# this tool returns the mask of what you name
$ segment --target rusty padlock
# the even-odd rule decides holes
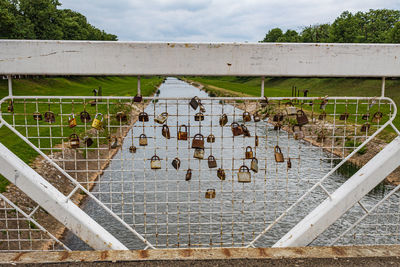
[[[222,179],[222,181],[226,179],[226,175],[224,169],[220,168],[218,168],[217,172],[217,176],[221,181]]]
[[[149,121],[149,117],[147,113],[145,112],[140,112],[139,114],[139,118],[138,116],[140,122],[147,122]]]
[[[295,140],[302,139],[304,138],[304,134],[301,128],[302,127],[298,125],[294,125],[292,128],[293,132],[293,135]]]
[[[168,116],[169,116],[167,112],[164,112],[162,113],[155,118],[154,121],[160,124],[164,124],[168,118]]]
[[[263,108],[267,106],[269,102],[267,98],[267,97],[264,96],[263,99],[260,100],[260,104],[262,108],[263,106]]]
[[[133,145],[129,147],[129,152],[132,153],[136,153],[137,149],[136,146]]]
[[[42,114],[39,112],[34,112],[33,115],[34,120],[39,121],[43,120],[42,119]]]
[[[146,146],[148,145],[148,141],[146,136],[145,134],[141,134],[139,137],[139,145],[142,146]]]
[[[178,135],[178,140],[187,140],[188,134],[187,130],[187,126],[185,125],[181,125],[179,126]],[[184,127],[184,131],[183,129]]]
[[[379,111],[377,113],[376,111],[373,115],[372,122],[377,123],[379,123],[383,116],[383,113]]]
[[[252,159],[253,157],[253,153],[252,148],[251,146],[247,146],[246,149],[245,154],[245,158],[248,159]]]
[[[250,168],[253,172],[258,173],[258,162],[257,158],[253,157],[251,163],[251,168]]]
[[[196,114],[195,115],[194,117],[195,121],[204,121],[204,114],[200,112]]]
[[[259,138],[256,134],[255,136],[255,147],[258,147],[259,143]]]
[[[253,114],[253,118],[254,122],[259,122],[261,119],[260,114],[259,116],[258,112],[256,112]]]
[[[192,170],[190,169],[188,169],[185,176],[185,181],[187,181],[191,180],[192,176]]]
[[[367,132],[370,128],[370,124],[367,122],[363,124],[360,131],[363,132]]]
[[[80,114],[80,118],[83,123],[87,123],[91,121],[91,117],[89,113],[88,112],[84,110],[84,112],[83,110]]]
[[[244,122],[250,122],[251,120],[251,116],[249,112],[245,111],[242,116]]]
[[[211,134],[207,136],[207,142],[210,143],[214,143],[215,141],[215,136],[212,134]]]
[[[215,157],[211,155],[208,157],[208,167],[211,168],[215,168],[217,167],[217,163]]]
[[[74,133],[69,136],[69,144],[71,148],[76,149],[74,148],[79,148],[80,142],[79,138],[77,134]]]
[[[228,121],[228,118],[226,114],[222,114],[219,119],[219,125],[222,127],[226,125]]]
[[[296,112],[296,116],[297,124],[301,126],[302,126],[308,123],[309,122],[307,116],[303,110],[299,110]]]
[[[297,110],[295,106],[294,106],[292,102],[289,102],[285,104],[286,108],[285,107],[287,114],[288,115],[296,115]]]
[[[177,158],[174,158],[172,162],[172,165],[177,171],[180,167],[181,162],[179,158],[175,157]]]
[[[134,97],[133,101],[137,103],[140,103],[142,100],[142,96],[140,94],[136,94]]]
[[[243,124],[240,125],[240,126],[242,130],[243,134],[245,137],[249,137],[251,136],[250,132],[247,127],[248,126],[246,126]]]
[[[216,197],[216,193],[215,189],[207,189],[207,190],[205,194],[205,198],[210,199],[214,199]]]
[[[197,109],[199,105],[198,98],[197,96],[196,96],[192,98],[189,103],[191,107],[195,110]]]
[[[196,148],[194,152],[194,158],[200,159],[204,159],[204,149],[200,148]]]
[[[55,122],[55,115],[52,111],[48,111],[46,112],[45,112],[44,116],[44,120],[47,122],[51,124]]]
[[[72,112],[68,118],[69,128],[73,128],[78,125],[77,124],[77,123],[74,113],[73,114]]]
[[[169,128],[165,123],[162,127],[162,134],[165,138],[170,139],[170,132]]]
[[[111,143],[110,147],[112,149],[114,149],[118,147],[119,146],[118,142],[118,138],[117,137],[113,137],[113,138],[110,138],[110,143],[111,141],[111,139],[115,140]]]
[[[161,169],[161,162],[160,158],[156,155],[154,155],[153,157],[152,155],[151,162],[151,169]]]
[[[127,120],[127,116],[124,111],[120,111],[116,113],[116,119],[121,122],[126,122]]]
[[[238,177],[238,182],[243,183],[250,183],[251,181],[251,175],[250,171],[248,167],[244,165],[243,165],[239,168]]]
[[[231,125],[231,129],[233,134],[233,136],[238,136],[243,134],[243,132],[242,128],[237,122],[233,122]]]
[[[327,115],[325,111],[324,111],[319,115],[318,119],[321,120],[325,120]]]
[[[192,144],[192,148],[195,148],[204,149],[204,138],[202,134],[197,134],[193,137]]]
[[[325,110],[326,107],[328,103],[328,100],[327,99],[323,99],[321,102],[320,107],[320,109]]]
[[[367,113],[363,114],[362,117],[363,120],[369,120],[370,114],[368,111]]]
[[[290,157],[289,157],[287,161],[287,167],[289,170],[292,166],[292,165]]]
[[[92,138],[88,137],[90,136],[85,136],[84,139],[84,143],[85,143],[87,147],[89,147],[94,143]]]
[[[91,128],[94,128],[98,130],[101,130],[102,128],[103,120],[104,118],[102,114],[100,113],[98,113],[96,114],[91,126],[93,127]],[[100,117],[101,119],[97,118]]]
[[[339,118],[339,120],[347,120],[349,117],[349,113],[345,112],[346,113],[342,113]]]
[[[12,99],[10,102],[9,100],[9,104],[7,108],[7,111],[10,113],[14,112],[14,107]]]
[[[280,147],[277,144],[274,149],[274,154],[276,163],[277,162],[284,162],[284,157],[282,152],[281,151]]]

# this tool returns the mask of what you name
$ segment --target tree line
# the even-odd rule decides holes
[[[358,12],[354,14],[350,12],[346,11],[336,18],[332,24],[327,23],[308,26],[303,28],[300,32],[290,29],[284,32],[279,28],[270,29],[262,42],[287,42],[340,43],[400,43],[400,10],[379,9],[375,10],[371,9],[367,12]]]
[[[86,17],[78,12],[73,11],[69,9],[58,9],[62,4],[57,0],[0,0],[0,39],[31,39],[64,40],[117,40],[117,36],[112,34],[107,33],[99,29],[88,23]]]

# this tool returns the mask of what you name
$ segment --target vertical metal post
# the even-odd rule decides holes
[[[265,78],[263,75],[261,78],[261,97],[264,97],[264,86]]]
[[[385,95],[385,77],[382,77],[382,82],[381,93],[381,97],[384,97]]]
[[[6,77],[8,78],[8,82],[9,96],[12,96],[13,95],[12,90],[12,77],[13,76],[9,75]]]
[[[138,76],[137,81],[137,94],[140,95],[141,95],[141,87],[140,76]]]

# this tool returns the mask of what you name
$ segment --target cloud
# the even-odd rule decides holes
[[[129,41],[185,41],[216,42],[223,41],[230,42],[234,41],[241,42],[245,41],[254,42],[263,39],[268,30],[275,27],[279,27],[285,30],[289,29],[301,30],[302,27],[315,24],[332,22],[336,17],[346,10],[353,12],[382,8],[395,9],[400,9],[400,2],[396,0],[252,0],[241,1],[235,0],[154,0],[115,0],[111,1],[105,0],[62,0],[62,8],[68,8],[79,12],[85,15],[91,24],[110,33],[116,34],[120,40]]]

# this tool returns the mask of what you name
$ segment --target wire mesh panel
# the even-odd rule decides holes
[[[175,79],[169,79],[161,88],[160,95],[136,102],[131,97],[17,97],[3,100],[2,117],[13,129],[25,137],[41,151],[51,155],[53,161],[84,188],[91,192],[91,197],[82,202],[82,208],[131,249],[143,248],[143,239],[156,248],[191,247],[243,247],[252,242],[258,246],[271,246],[309,212],[346,180],[345,176],[332,171],[344,158],[373,136],[392,120],[395,112],[393,101],[387,98],[345,97],[321,98],[209,98],[206,93]],[[100,202],[129,227],[118,228],[104,213],[104,209],[98,208]],[[127,229],[137,232],[136,238],[126,234]],[[76,186],[65,195],[76,193]],[[325,183],[316,186],[323,178]]]

